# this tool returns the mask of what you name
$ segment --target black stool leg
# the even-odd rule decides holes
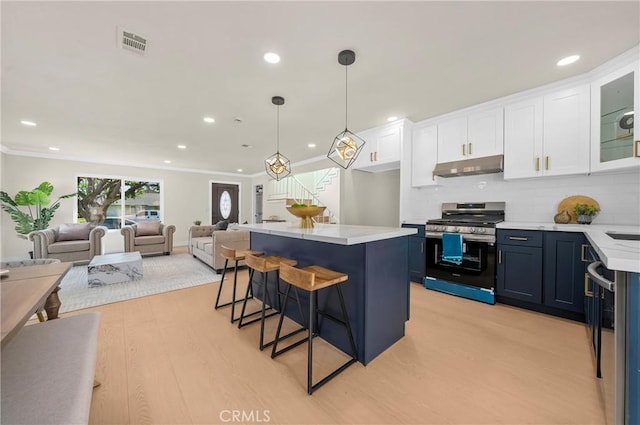
[[[228,264],[228,259],[225,259],[225,262],[222,275],[221,281],[219,286],[215,304],[215,309],[217,309],[223,306],[219,304],[220,296],[222,291],[222,287],[224,282],[226,271]]]
[[[357,352],[355,342],[353,336],[347,311],[340,284],[336,286],[338,294],[343,315],[348,334],[352,351],[353,358],[357,358]]]
[[[279,340],[281,330],[288,301],[288,297],[291,289],[291,285],[287,285],[287,288],[285,292],[284,301],[280,315],[276,332],[274,343],[272,348],[271,359],[275,358],[277,351],[277,347]]]
[[[308,371],[307,384],[308,394],[311,395],[313,391],[312,377],[313,375],[312,367],[313,355],[313,337],[314,319],[316,316],[315,301],[314,303],[315,295],[315,291],[309,291],[309,315],[308,338],[308,363],[307,367]]]
[[[238,264],[238,260],[235,260],[234,272],[233,293],[232,292],[231,310],[230,323],[234,323],[235,321],[239,320],[239,318],[235,318],[235,312],[236,296],[237,280]]]
[[[244,326],[243,321],[246,309],[247,301],[249,298],[249,293],[252,292],[252,284],[254,273],[254,269],[251,268],[250,271],[249,275],[249,279],[245,295],[242,307],[240,318],[238,324],[238,328],[240,328]]]

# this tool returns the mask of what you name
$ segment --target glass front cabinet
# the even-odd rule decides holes
[[[640,104],[639,63],[635,62],[594,81],[591,87],[591,106],[592,110],[591,129],[591,171],[609,170],[636,166],[640,166],[640,127],[636,124],[637,108]]]

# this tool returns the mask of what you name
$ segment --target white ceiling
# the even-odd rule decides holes
[[[344,128],[345,70],[337,61],[338,51],[352,48],[358,57],[349,69],[349,129],[356,131],[384,124],[390,114],[416,122],[457,109],[583,73],[640,43],[639,2],[143,2],[2,2],[2,114],[1,143],[8,152],[44,152],[55,155],[162,166],[169,159],[172,167],[234,172],[241,167],[246,175],[262,171],[264,158],[276,151],[276,107],[270,103],[272,95],[281,95],[287,100],[280,110],[280,151],[294,162],[326,154],[334,136]],[[116,28],[120,26],[149,38],[149,46],[144,57],[116,47]],[[576,53],[583,57],[576,64],[560,69],[554,64],[562,57]],[[266,64],[261,57],[268,51],[278,52],[283,60],[277,65]],[[37,127],[25,127],[20,120],[37,121]],[[215,117],[215,124],[204,124],[203,116]],[[61,149],[56,154],[48,150],[51,145]],[[178,143],[189,146],[185,151],[177,149]],[[316,149],[308,149],[307,143],[317,143]]]

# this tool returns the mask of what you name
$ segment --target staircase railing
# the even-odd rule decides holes
[[[294,200],[297,203],[314,204],[320,206],[326,206],[315,193],[310,190],[294,176],[289,176],[281,181],[287,181],[287,197]],[[325,208],[324,212],[322,216],[327,217],[330,223],[336,221],[335,215],[329,208]],[[316,218],[312,218],[317,222]]]

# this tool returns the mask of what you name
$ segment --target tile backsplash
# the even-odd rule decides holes
[[[502,201],[506,202],[506,220],[513,221],[552,222],[558,205],[564,198],[574,195],[586,195],[598,201],[602,211],[594,218],[594,223],[613,224],[640,225],[640,170],[622,172],[590,175],[536,178],[532,179],[504,180],[502,173],[473,176],[441,178],[438,186],[413,189],[409,196],[407,218],[440,218],[442,202],[461,202]]]

